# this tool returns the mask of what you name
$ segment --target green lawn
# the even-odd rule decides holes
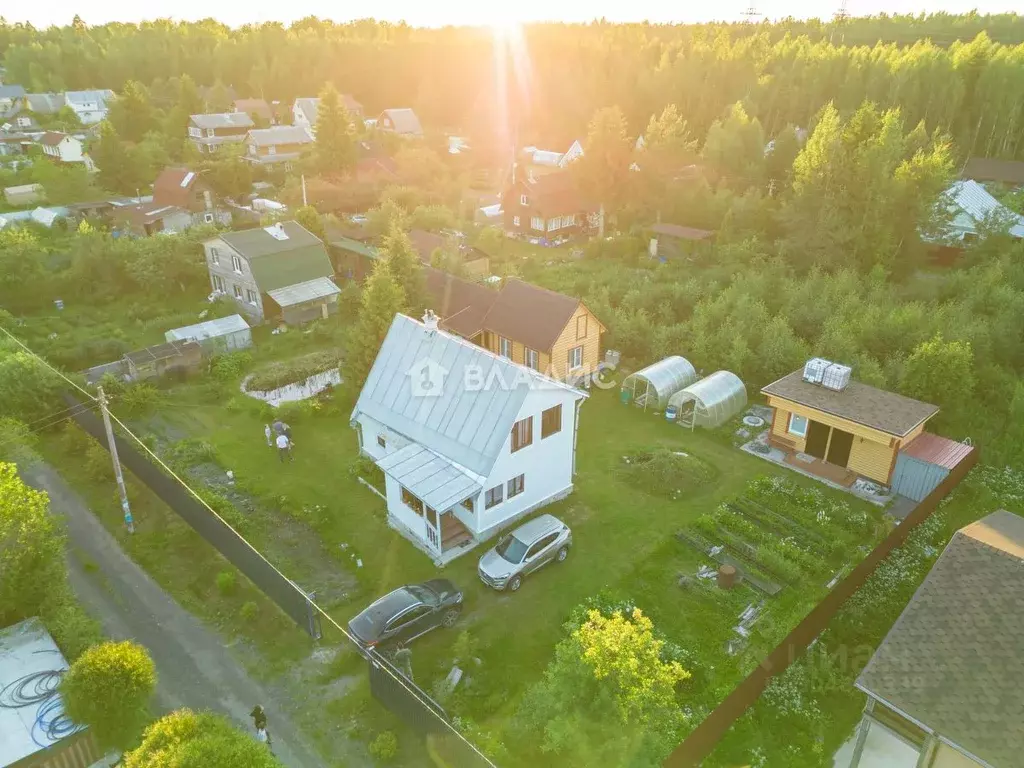
[[[746,584],[728,593],[712,589],[687,592],[676,586],[679,574],[692,574],[707,559],[675,538],[674,533],[737,494],[757,475],[779,474],[848,501],[855,510],[870,506],[737,450],[723,435],[700,431],[691,432],[619,403],[616,392],[595,391],[581,411],[576,489],[570,497],[545,509],[563,518],[574,530],[574,549],[565,565],[551,566],[529,579],[515,596],[494,592],[480,583],[476,575],[477,549],[450,564],[443,573],[466,592],[464,626],[476,641],[482,663],[469,690],[450,705],[458,713],[497,725],[512,712],[518,692],[540,675],[562,633],[562,626],[572,608],[601,591],[634,601],[671,640],[694,652],[701,662],[699,699],[712,706],[822,597],[823,587],[793,588],[770,600],[746,651],[732,658],[723,649],[743,608],[762,597]],[[355,572],[360,586],[325,607],[343,623],[370,599],[403,584],[438,575],[430,560],[386,525],[384,502],[357,481],[352,471],[357,455],[356,436],[347,423],[351,405],[341,400],[288,415],[296,445],[294,463],[282,465],[263,439],[265,408],[237,394],[228,405],[195,403],[192,384],[173,391],[155,426],[175,439],[186,435],[210,442],[221,467],[233,469],[240,489],[284,513],[280,519],[302,520],[314,529],[328,558],[318,557],[321,578],[331,566]],[[637,490],[620,477],[624,455],[659,447],[685,451],[710,464],[718,474],[713,482],[674,501]],[[417,681],[426,688],[448,671],[454,633],[436,632],[416,642],[413,655]],[[301,556],[282,550],[270,520],[239,520],[241,530],[290,573],[303,565]],[[347,705],[360,712],[376,712],[359,688]],[[316,588],[317,574],[304,568],[304,586]]]

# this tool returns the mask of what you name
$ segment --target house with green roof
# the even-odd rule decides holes
[[[267,227],[224,233],[205,241],[204,250],[213,290],[233,299],[241,312],[253,321],[280,320],[290,324],[296,324],[327,316],[336,311],[340,290],[333,280],[334,270],[323,242],[295,221],[285,221]]]

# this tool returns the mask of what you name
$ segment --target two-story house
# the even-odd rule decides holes
[[[68,134],[48,131],[40,137],[39,142],[44,155],[60,162],[85,162],[86,158],[83,148],[83,142],[77,138]]]
[[[72,109],[81,123],[87,125],[98,123],[106,118],[109,108],[109,102],[114,99],[114,92],[108,89],[101,90],[68,91],[64,93],[65,105]]]
[[[429,267],[425,267],[427,286],[441,317],[443,327],[507,359],[562,381],[586,384],[599,369],[601,362],[601,334],[607,329],[580,299],[539,287],[515,278],[507,278],[498,292]]]
[[[1024,665],[1021,661],[1024,646],[1024,518],[1002,509],[957,531],[858,678],[855,686],[868,696],[864,716],[856,735],[835,758],[836,768],[1010,768],[1024,764]]]
[[[122,226],[135,233],[147,235],[180,233],[194,226],[209,225],[229,225],[232,219],[230,211],[219,204],[213,191],[200,175],[185,168],[167,168],[159,175],[154,183],[152,200],[135,205],[119,207],[114,217]]]
[[[238,99],[234,100],[233,104],[235,112],[247,114],[253,121],[254,125],[267,126],[274,122],[275,116],[271,105],[266,100],[262,99],[250,98],[252,99]]]
[[[351,423],[357,433],[361,453],[371,458],[384,473],[388,523],[441,565],[500,532],[524,516],[571,493],[575,468],[576,435],[580,407],[587,396],[583,392],[483,349],[459,337],[439,329],[437,317],[429,311],[422,322],[396,314],[352,412]]]
[[[407,138],[422,138],[424,134],[419,118],[411,108],[393,108],[382,111],[376,120],[376,127],[380,130],[395,134]]]
[[[247,159],[254,164],[269,165],[280,163],[289,163],[298,159],[304,151],[311,149],[314,139],[303,126],[275,126],[268,128],[250,130],[245,138]]]
[[[310,134],[315,136],[316,125],[318,118],[318,111],[320,99],[316,97],[303,97],[295,100],[292,106],[293,125],[305,127]],[[341,104],[353,118],[363,120],[363,105],[349,94],[341,94]]]
[[[551,239],[575,235],[591,227],[591,219],[599,214],[599,205],[587,199],[578,188],[574,176],[564,171],[538,177],[521,173],[514,174],[502,197],[505,230],[524,236]]]
[[[248,132],[255,126],[252,120],[244,111],[235,113],[198,114],[190,116],[188,131],[189,138],[201,153],[211,154],[224,144],[239,143],[244,141]]]
[[[325,317],[337,310],[337,302],[340,290],[333,281],[333,268],[323,242],[295,221],[285,221],[266,227],[224,233],[205,242],[204,248],[212,289],[234,299],[242,313],[256,322],[272,319],[294,324]]]

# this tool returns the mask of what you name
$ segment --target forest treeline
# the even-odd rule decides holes
[[[752,25],[542,24],[525,28],[521,40],[496,39],[489,30],[469,28],[420,29],[368,20],[339,25],[309,17],[288,27],[275,22],[232,29],[210,19],[194,23],[163,21],[90,27],[77,18],[72,25],[39,30],[27,25],[0,23],[0,50],[9,81],[37,91],[106,87],[119,91],[129,79],[139,81],[156,94],[186,73],[199,85],[230,84],[240,97],[257,96],[284,101],[317,94],[328,80],[366,105],[368,114],[387,107],[412,106],[429,126],[483,136],[505,131],[503,138],[561,148],[582,135],[596,109],[615,104],[622,109],[635,136],[667,104],[676,104],[694,134],[701,137],[732,103],[741,102],[771,136],[788,125],[807,127],[830,100],[845,115],[869,100],[882,107],[900,106],[905,122],[950,135],[961,155],[1024,158],[1024,16],[936,15],[852,18],[841,24],[790,20]]]

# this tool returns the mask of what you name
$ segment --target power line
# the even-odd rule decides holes
[[[65,381],[91,400],[95,401],[96,397],[72,380],[62,372],[53,366],[43,358],[32,350],[6,329],[0,326],[0,331],[25,351],[37,359],[53,372],[59,376]]]
[[[75,418],[78,414],[86,411],[95,409],[98,406],[94,405],[80,405],[75,412],[60,418],[53,419],[52,416],[47,418],[52,419],[47,423],[42,424],[36,427],[27,429],[27,434],[34,434]],[[24,436],[18,435],[0,443],[0,448],[16,443]],[[69,411],[75,409],[65,409]]]
[[[225,520],[186,482],[157,455],[141,438],[136,435],[112,412],[108,412],[110,418],[120,426],[124,432],[143,448],[149,456],[225,526],[238,536],[276,573],[282,578],[292,582],[254,546]],[[491,768],[498,767],[445,718],[432,707],[425,704],[418,693],[412,689],[402,674],[396,672],[386,660],[380,659],[385,663],[378,665],[411,695],[421,702],[436,718],[485,762]],[[37,359],[66,381],[88,397],[98,406],[99,400],[50,364],[6,330],[0,327],[1,331],[18,344],[23,350]],[[340,624],[312,599],[307,596],[310,605],[324,618],[350,641],[357,650],[362,651],[362,647],[347,629]],[[73,414],[63,419],[74,418]]]

